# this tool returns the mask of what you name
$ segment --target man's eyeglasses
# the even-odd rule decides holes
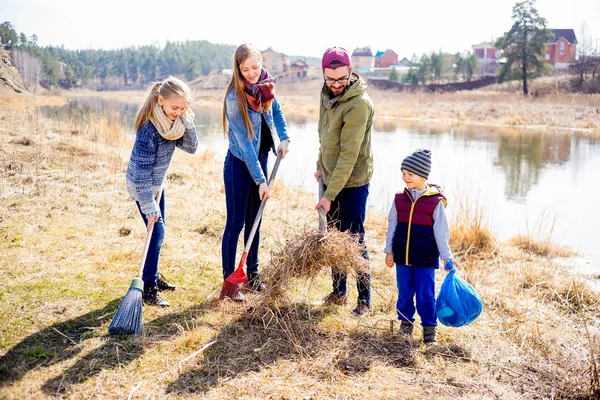
[[[325,78],[324,80],[327,85],[333,85],[336,83],[340,83],[338,84],[342,85],[346,84],[349,81],[350,75],[349,73],[347,76],[336,79],[329,78]]]

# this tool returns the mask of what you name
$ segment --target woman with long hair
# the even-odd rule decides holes
[[[241,231],[244,227],[244,245],[248,240],[250,232],[262,200],[270,197],[267,174],[267,165],[269,150],[275,154],[280,153],[283,159],[288,151],[289,140],[285,118],[275,95],[275,80],[263,66],[261,52],[252,44],[242,44],[235,51],[233,67],[233,74],[226,92],[223,108],[222,123],[229,141],[229,146],[224,165],[224,180],[227,215],[222,244],[222,257],[224,280],[234,271],[238,240]],[[260,223],[247,256],[246,265],[249,282],[253,290],[261,291],[264,287],[258,272],[258,251],[260,236]],[[245,296],[239,290],[235,290],[227,295],[234,301],[245,301]],[[276,153],[275,149],[275,132],[279,141]]]

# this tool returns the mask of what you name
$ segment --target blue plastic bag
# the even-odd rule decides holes
[[[467,325],[474,321],[482,312],[483,306],[481,298],[473,286],[455,275],[456,270],[453,268],[447,275],[441,285],[436,301],[436,309],[438,320],[445,326],[459,327]]]

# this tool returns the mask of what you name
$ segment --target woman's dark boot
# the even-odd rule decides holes
[[[150,305],[163,307],[167,307],[171,305],[158,294],[158,287],[156,282],[149,283],[144,281],[144,287],[143,300],[145,304]]]
[[[249,272],[248,275],[249,284],[254,291],[260,292],[266,289],[266,285],[262,282],[261,275],[257,272]]]
[[[166,281],[166,279],[160,272],[158,275],[157,283],[158,291],[164,291],[175,290],[176,286]]]

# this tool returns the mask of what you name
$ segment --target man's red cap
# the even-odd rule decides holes
[[[340,47],[332,47],[326,50],[322,58],[322,68],[330,68],[335,69],[341,66],[350,66],[350,58],[347,52],[344,48]]]

